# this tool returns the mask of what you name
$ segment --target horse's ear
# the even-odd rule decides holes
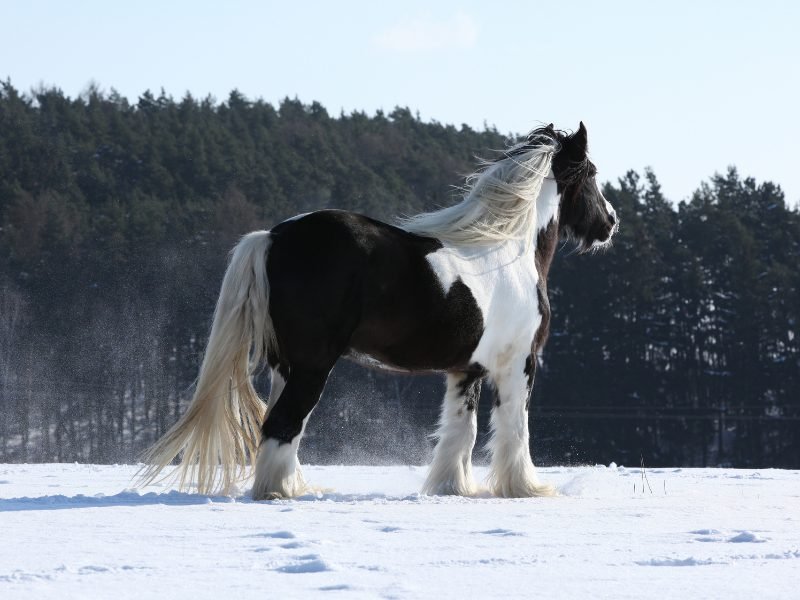
[[[585,153],[588,147],[588,140],[587,131],[582,121],[581,121],[578,129],[574,135],[573,138],[575,142],[578,149]]]

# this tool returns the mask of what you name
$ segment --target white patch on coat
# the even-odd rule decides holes
[[[493,247],[479,246],[446,246],[426,257],[446,293],[459,277],[470,290],[482,314],[484,326],[484,333],[470,361],[477,362],[493,373],[501,367],[501,354],[516,356],[520,354],[528,355],[533,337],[541,321],[536,290],[538,276],[534,261],[536,241],[517,240],[501,243]],[[557,217],[560,199],[552,172],[544,181],[535,208],[537,212],[537,234]]]
[[[557,183],[552,169],[547,178],[543,183],[536,207],[537,213],[537,233],[546,228],[552,220],[557,220],[560,206],[560,196],[557,191]]]

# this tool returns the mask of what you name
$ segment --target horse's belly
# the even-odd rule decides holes
[[[459,279],[445,291],[426,264],[422,263],[413,278],[398,277],[402,285],[389,284],[377,289],[368,289],[361,320],[351,339],[350,349],[353,354],[371,357],[369,361],[397,370],[427,370],[444,371],[468,367],[471,356],[478,344],[484,329],[483,314],[470,288]]]
[[[353,354],[365,356],[359,361],[387,367],[396,370],[412,370],[445,371],[467,367],[471,356],[477,346],[483,331],[483,315],[466,285],[458,281],[445,295],[441,290],[422,299],[419,295],[407,294],[403,306],[392,309],[382,308],[367,313],[354,333],[350,349]]]

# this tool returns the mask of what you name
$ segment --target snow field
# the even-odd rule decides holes
[[[449,598],[549,596],[559,598],[794,598],[800,573],[800,471],[771,470],[693,469],[647,469],[650,492],[638,468],[609,466],[540,469],[541,478],[559,486],[562,497],[522,499],[435,497],[419,495],[426,467],[305,466],[306,480],[327,490],[295,500],[254,502],[246,496],[213,498],[175,491],[168,483],[137,490],[130,488],[136,466],[54,465],[0,465],[0,598],[114,598]]]

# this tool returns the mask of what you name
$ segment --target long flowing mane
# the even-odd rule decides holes
[[[508,240],[525,240],[529,243],[533,240],[536,224],[536,204],[543,182],[550,172],[553,157],[560,147],[559,141],[553,136],[553,131],[543,127],[531,133],[525,141],[507,149],[502,157],[493,161],[484,161],[476,172],[467,177],[464,188],[464,198],[457,204],[438,210],[402,219],[399,226],[412,233],[436,238],[453,245],[472,245],[493,244]]]

